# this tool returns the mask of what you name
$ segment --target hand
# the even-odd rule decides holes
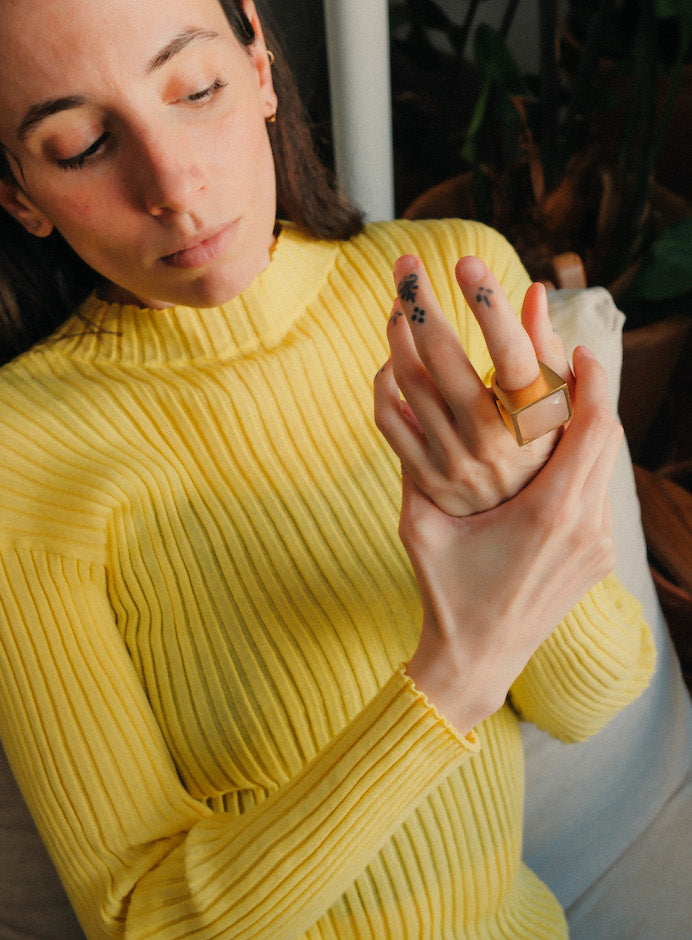
[[[394,271],[398,295],[387,329],[392,357],[375,381],[375,421],[417,486],[446,512],[457,517],[487,510],[514,496],[542,468],[562,433],[558,430],[520,448],[500,417],[492,391],[486,388],[471,364],[455,332],[438,303],[422,263],[411,255],[398,259]],[[550,323],[544,286],[534,283],[526,293],[520,323],[495,277],[479,259],[469,257],[460,259],[455,270],[458,283],[483,332],[501,386],[509,391],[526,387],[538,376],[538,358],[573,385],[573,377],[561,342]]]
[[[608,406],[607,376],[589,352],[579,347],[574,356],[575,375],[574,417],[549,460],[532,481],[511,499],[483,513],[456,519],[441,511],[418,487],[409,473],[404,473],[400,536],[412,562],[425,611],[419,645],[406,670],[419,688],[463,734],[502,705],[509,689],[533,653],[587,591],[613,569],[614,556],[607,486],[617,458],[623,430]]]

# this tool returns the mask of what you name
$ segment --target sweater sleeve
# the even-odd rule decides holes
[[[556,737],[569,742],[581,741],[593,735],[622,709],[640,695],[648,685],[655,666],[656,654],[652,635],[643,617],[641,605],[627,592],[613,574],[591,590],[560,624],[533,656],[511,688],[511,700],[520,715]]]
[[[301,772],[257,807],[243,814],[216,813],[188,793],[182,785],[112,615],[101,565],[40,552],[9,550],[0,555],[0,731],[15,774],[88,937],[232,937],[297,938],[339,897],[426,793],[479,747],[474,734],[461,739],[398,670],[354,719]]]

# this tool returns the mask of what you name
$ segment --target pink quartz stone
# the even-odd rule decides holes
[[[531,441],[558,427],[569,419],[569,411],[564,390],[560,389],[543,399],[528,406],[515,415],[524,442]]]

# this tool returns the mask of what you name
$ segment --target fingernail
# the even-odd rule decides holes
[[[466,281],[476,281],[484,276],[486,272],[486,267],[482,261],[478,258],[473,256],[466,256],[459,260],[456,267],[458,277]]]

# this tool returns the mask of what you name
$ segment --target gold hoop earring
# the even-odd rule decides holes
[[[275,60],[275,56],[273,52],[270,49],[266,50],[266,54],[271,68],[272,65],[273,66]]]
[[[266,123],[272,125],[276,123],[277,118],[277,114],[276,109],[273,113],[266,118]]]

